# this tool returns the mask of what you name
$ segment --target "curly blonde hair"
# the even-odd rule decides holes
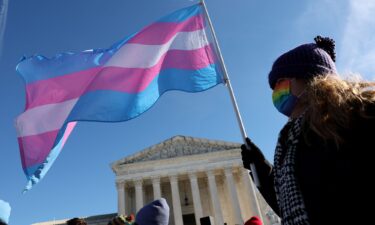
[[[306,99],[302,102],[308,109],[306,112],[306,124],[324,140],[333,140],[338,145],[344,142],[341,131],[349,130],[355,118],[367,118],[374,117],[367,110],[368,106],[375,103],[375,82],[364,81],[358,77],[353,77],[349,79],[342,79],[336,75],[326,75],[314,77],[308,84],[306,91]]]

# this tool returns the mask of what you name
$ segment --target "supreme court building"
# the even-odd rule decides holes
[[[111,167],[116,176],[115,182],[117,190],[118,204],[118,214],[135,214],[144,205],[160,197],[165,198],[170,208],[170,225],[200,225],[200,217],[212,216],[215,225],[231,225],[242,224],[252,216],[259,216],[265,225],[279,224],[279,220],[258,192],[249,175],[249,171],[243,168],[242,164],[240,144],[235,143],[182,136],[176,136],[112,163]],[[106,225],[114,214],[89,217],[85,219],[89,225]],[[52,224],[47,222],[37,224],[42,225]],[[54,224],[64,224],[62,219],[61,223]]]
[[[166,199],[170,207],[170,225],[200,225],[200,217],[212,216],[216,225],[221,225],[225,223],[229,225],[242,224],[252,216],[258,216],[264,219],[264,224],[267,224],[268,217],[272,219],[272,213],[260,196],[249,175],[249,171],[243,168],[241,156],[240,144],[234,143],[182,136],[176,136],[159,144],[152,146],[132,155],[112,163],[112,168],[116,175],[116,183],[118,195],[118,214],[136,213],[144,204],[161,197]]]

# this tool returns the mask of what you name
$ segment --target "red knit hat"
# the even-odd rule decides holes
[[[262,225],[262,222],[259,217],[255,216],[251,217],[248,221],[246,221],[244,225]]]

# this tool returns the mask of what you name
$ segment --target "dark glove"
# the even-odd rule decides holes
[[[244,169],[245,168],[249,170],[250,170],[250,164],[253,163],[258,162],[262,162],[266,159],[265,158],[260,149],[247,137],[246,140],[246,144],[242,144],[241,147],[241,152]]]

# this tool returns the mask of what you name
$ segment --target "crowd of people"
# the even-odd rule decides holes
[[[373,149],[373,129],[375,125],[375,83],[355,78],[342,79],[337,72],[335,62],[335,42],[331,39],[317,36],[314,43],[303,44],[284,53],[276,59],[268,76],[269,85],[273,92],[272,97],[273,103],[278,111],[288,117],[288,121],[280,132],[275,150],[273,165],[267,161],[259,148],[248,137],[241,147],[242,158],[244,167],[250,170],[252,163],[255,167],[259,181],[258,188],[267,202],[281,219],[282,225],[298,225],[351,224],[356,223],[347,219],[349,215],[362,215],[367,208],[360,207],[364,200],[373,198],[370,182],[371,174],[370,154]],[[118,216],[109,221],[108,225],[128,224],[141,225],[167,225],[169,221],[169,206],[163,197],[145,206],[137,213],[135,218],[130,216]],[[0,201],[1,225],[8,223],[10,210],[10,205]],[[87,224],[83,219],[75,218],[68,221],[67,225],[83,225]],[[261,224],[260,218],[250,218],[245,225]],[[361,224],[357,216],[357,224]]]
[[[135,218],[133,214],[128,216],[120,215],[115,217],[110,220],[107,225],[169,225],[169,217],[170,209],[167,202],[164,198],[160,198],[142,207],[137,213]],[[65,223],[68,225],[87,225],[86,221],[81,218],[73,218]],[[261,221],[258,216],[253,216],[247,221],[246,221],[245,225],[262,225]]]
[[[132,214],[128,216],[124,215],[120,215],[113,218],[108,222],[108,225],[152,225],[150,224],[157,225],[168,225],[169,221],[169,214],[170,210],[166,200],[164,198],[160,198],[146,205],[140,209],[137,213],[135,217]],[[87,225],[86,221],[81,218],[74,218],[66,222],[67,225]]]

